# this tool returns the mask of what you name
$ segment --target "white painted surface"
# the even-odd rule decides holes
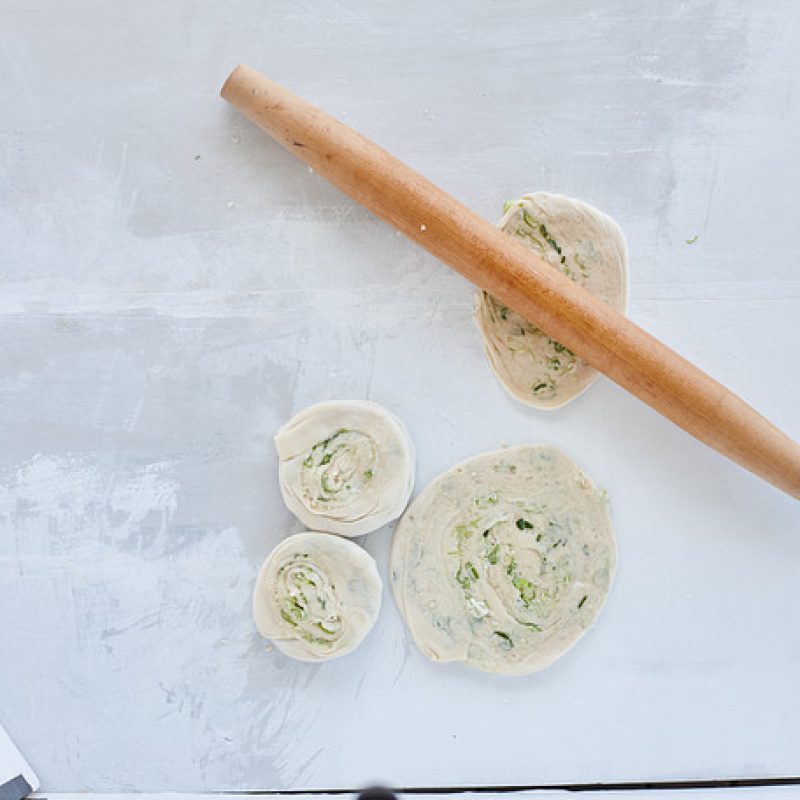
[[[48,790],[227,790],[356,786],[377,779],[401,785],[519,784],[800,774],[800,590],[800,511],[796,503],[707,450],[604,379],[563,412],[542,416],[511,401],[493,379],[471,321],[471,288],[274,147],[215,96],[228,70],[239,60],[251,63],[353,124],[493,220],[507,197],[542,188],[579,197],[614,215],[629,238],[633,318],[734,388],[793,436],[800,437],[800,274],[797,267],[800,169],[800,9],[793,3],[479,2],[441,3],[207,2],[4,3],[0,28],[0,331],[0,630],[15,653],[0,660],[0,714]],[[375,631],[357,654],[324,667],[294,663],[264,648],[248,615],[251,585],[260,561],[279,538],[301,528],[280,503],[271,433],[305,404],[334,397],[368,398],[385,404],[405,420],[418,447],[419,487],[459,459],[506,442],[555,442],[610,491],[621,553],[617,583],[598,626],[551,671],[514,681],[427,662],[410,645],[390,596]],[[385,574],[390,530],[366,541]]]

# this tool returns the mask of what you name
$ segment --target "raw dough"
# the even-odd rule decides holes
[[[305,409],[278,431],[275,440],[280,462],[279,469],[280,486],[284,500],[291,511],[309,528],[352,537],[371,532],[400,516],[408,503],[414,482],[414,450],[405,427],[394,415],[375,403],[356,401],[352,402],[324,402]]]
[[[508,207],[498,227],[515,237],[567,276],[618,311],[625,312],[627,299],[627,260],[624,236],[615,222],[605,214],[578,200],[542,192],[526,195]],[[491,365],[502,384],[510,393],[526,404],[544,409],[561,407],[582,393],[597,377],[597,371],[561,344],[487,293],[480,290],[476,295],[476,321],[484,338],[486,352]]]
[[[480,670],[506,674],[522,674],[544,669],[572,646],[597,617],[609,590],[615,564],[615,543],[605,497],[568,457],[548,446],[522,446],[479,455],[464,462],[435,479],[411,505],[395,531],[391,560],[391,575],[395,600],[421,652],[436,661],[463,661]]]
[[[253,613],[258,630],[263,636],[272,640],[276,647],[289,656],[303,661],[320,661],[340,657],[354,650],[373,627],[380,609],[382,585],[374,559],[356,543],[325,533],[306,532],[290,536],[279,544],[266,559],[259,572],[253,597]]]

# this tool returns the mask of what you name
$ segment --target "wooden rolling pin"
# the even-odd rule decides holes
[[[525,248],[371,141],[247,66],[240,65],[231,73],[221,91],[223,97],[298,158],[379,217],[536,325],[690,434],[796,498],[800,498],[800,447],[732,392]]]

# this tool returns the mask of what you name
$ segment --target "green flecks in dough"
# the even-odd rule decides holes
[[[519,594],[521,603],[527,608],[531,607],[532,603],[536,600],[537,594],[536,586],[530,581],[518,574],[513,577],[512,584]]]
[[[503,214],[507,213],[513,206],[514,205],[514,201],[506,201],[503,205]]]
[[[575,262],[580,270],[581,274],[584,278],[589,278],[589,268],[587,264],[582,260],[578,254],[575,254],[573,257]]]
[[[695,234],[692,238],[685,240],[685,241],[687,245],[691,245],[697,242],[699,238],[699,234]]]
[[[535,395],[544,397],[551,396],[555,393],[556,388],[554,379],[550,376],[540,379],[532,384],[531,388],[531,392]]]
[[[314,626],[324,633],[329,635],[333,635],[337,632],[330,628],[326,627],[324,623],[320,621],[314,623]]]
[[[555,352],[559,354],[565,354],[567,357],[574,358],[575,354],[569,349],[561,343],[551,339],[549,339],[549,342]]]
[[[472,583],[478,580],[480,576],[474,565],[469,561],[460,566],[455,575],[456,580],[463,589],[469,589]]]
[[[577,282],[577,275],[568,265],[564,264],[563,266],[562,273],[569,279],[574,282]]]
[[[332,647],[335,642],[332,640],[315,636],[307,631],[300,631],[299,634],[302,639],[307,642],[318,646],[327,647]]]
[[[310,509],[318,505],[327,509],[345,506],[357,499],[367,481],[373,477],[373,470],[377,463],[378,453],[377,445],[369,435],[346,428],[339,428],[328,437],[314,444],[303,460],[300,478],[304,501]]]
[[[516,527],[520,530],[531,529],[535,526],[527,520],[523,518],[516,519]]]
[[[303,461],[303,466],[309,468],[316,466],[324,466],[330,463],[337,448],[330,449],[331,443],[344,434],[350,431],[345,428],[340,428],[324,440],[316,443]]]
[[[517,227],[516,236],[530,238],[536,245],[539,251],[544,254],[548,247],[558,255],[560,264],[561,272],[573,282],[577,281],[578,277],[568,264],[566,256],[561,246],[549,231],[545,223],[539,221],[527,211],[523,209],[522,216],[526,227]],[[588,278],[588,267],[575,256],[575,260],[584,279]]]
[[[549,232],[544,223],[540,223],[538,227],[539,232],[544,239],[560,257],[562,254],[562,249]]]
[[[350,432],[345,428],[339,428],[332,434],[327,438],[319,442],[313,446],[312,450],[320,449],[324,450],[333,440],[341,435]]]
[[[277,610],[282,620],[292,629],[291,635],[310,644],[328,649],[339,641],[344,631],[340,602],[335,592],[335,585],[329,582],[326,574],[310,561],[310,553],[294,552],[275,570],[279,579],[276,589]]]
[[[588,598],[588,595],[584,595],[578,603],[577,606],[578,609],[582,608],[584,604]]]
[[[459,524],[455,526],[454,531],[458,544],[459,550],[460,550],[463,540],[470,538],[476,531],[478,523],[478,518],[474,518],[465,524]]]
[[[306,610],[300,603],[296,597],[290,597],[286,599],[284,607],[281,611],[281,616],[288,622],[293,625],[295,625],[303,620],[306,616]]]
[[[536,246],[540,253],[544,253],[545,245],[530,231],[521,227],[516,230],[516,235],[520,238],[529,238]]]
[[[473,502],[475,506],[479,508],[487,508],[497,504],[499,499],[497,492],[492,492],[485,497],[475,498]]]
[[[507,462],[501,462],[496,464],[492,466],[493,471],[497,473],[504,472],[510,474],[515,474],[517,470],[517,466],[515,464]]]
[[[289,613],[285,609],[281,609],[280,613],[285,622],[294,627],[296,627],[297,623]]]
[[[507,633],[503,631],[495,630],[493,634],[500,648],[507,651],[513,649],[514,645],[512,637]]]
[[[500,544],[496,541],[492,546],[485,550],[484,554],[484,558],[492,565],[496,565],[498,562],[500,550]]]

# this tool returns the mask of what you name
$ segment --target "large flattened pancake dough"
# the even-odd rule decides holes
[[[417,646],[434,661],[463,661],[476,669],[503,674],[523,674],[545,669],[574,644],[598,616],[610,588],[615,564],[615,543],[606,498],[569,458],[549,446],[523,446],[481,454],[462,463],[435,479],[410,506],[396,529],[392,546],[391,575],[394,596]]]

